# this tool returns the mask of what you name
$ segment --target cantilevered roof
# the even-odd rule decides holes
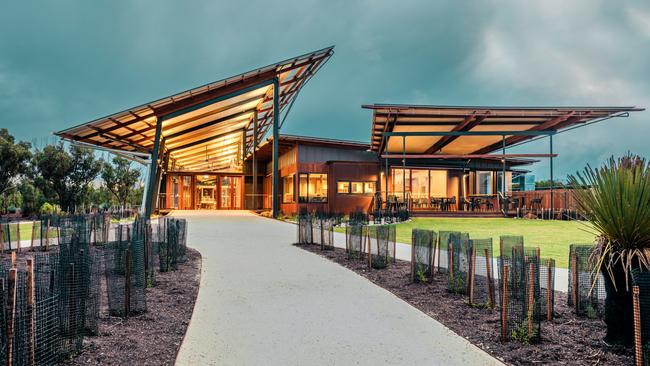
[[[630,107],[507,107],[461,106],[408,105],[392,104],[374,104],[361,107],[373,110],[373,122],[371,134],[371,150],[381,154],[389,154],[402,153],[403,147],[402,136],[386,136],[386,133],[398,132],[402,133],[421,132],[419,136],[406,136],[406,154],[474,156],[490,153],[502,148],[503,136],[497,133],[522,131],[537,132],[559,132],[582,125],[613,117],[627,117],[630,111],[642,111],[642,108]],[[532,135],[505,135],[505,142],[507,147],[519,144],[536,137]],[[434,136],[425,134],[442,132],[455,133],[469,131],[473,133],[483,131],[487,135],[469,134]]]
[[[56,133],[60,138],[133,154],[151,154],[153,149],[157,122],[162,120],[162,146],[176,169],[210,171],[227,170],[240,165],[244,157],[253,148],[253,116],[257,115],[257,141],[261,141],[273,123],[273,80],[277,77],[280,83],[279,98],[279,108],[287,112],[301,89],[306,83],[327,61],[334,54],[332,46],[211,83],[91,121]]]

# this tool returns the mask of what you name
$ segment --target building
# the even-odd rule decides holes
[[[525,173],[525,167],[542,158],[551,160],[551,180],[553,159],[552,136],[558,133],[616,117],[627,117],[629,112],[643,110],[635,107],[532,107],[438,106],[377,104],[361,106],[373,112],[370,142],[347,141],[313,137],[280,135],[280,129],[299,92],[333,54],[332,46],[119,112],[61,131],[57,135],[72,143],[108,151],[147,165],[149,170],[143,207],[145,214],[176,209],[229,209],[272,210],[274,215],[281,213],[293,214],[302,210],[344,213],[377,208],[400,207],[419,212],[508,212],[512,203],[508,201],[513,174]],[[540,138],[549,138],[549,152],[535,154],[507,154],[505,149]]]

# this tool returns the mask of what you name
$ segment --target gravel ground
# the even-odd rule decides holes
[[[365,261],[349,261],[344,249],[339,249],[322,251],[318,245],[296,245],[296,246],[327,258],[365,277],[377,285],[389,291],[438,321],[503,362],[515,365],[547,364],[562,365],[620,365],[633,364],[633,354],[631,350],[607,347],[601,340],[606,332],[603,321],[576,317],[566,305],[566,293],[555,291],[555,320],[541,323],[541,343],[526,345],[513,341],[505,342],[499,341],[500,331],[499,311],[467,306],[466,296],[447,292],[447,276],[438,273],[430,284],[412,283],[410,279],[410,262],[398,260],[396,264],[381,270],[369,269]]]
[[[144,314],[123,319],[109,316],[105,298],[99,322],[99,336],[84,338],[84,350],[76,357],[65,363],[69,365],[173,365],[179,348],[184,336],[192,314],[199,287],[201,260],[201,255],[195,250],[187,248],[188,261],[179,265],[177,272],[156,273],[157,285],[146,291],[148,311]]]

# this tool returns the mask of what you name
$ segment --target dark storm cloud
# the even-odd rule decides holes
[[[0,17],[0,124],[24,140],[43,139],[48,133],[169,94],[332,44],[336,45],[336,55],[303,90],[284,127],[284,132],[319,136],[365,140],[369,139],[370,113],[359,108],[361,104],[378,102],[473,105],[582,105],[633,104],[650,107],[650,62],[650,8],[645,2],[577,1],[569,2],[556,0],[535,2],[497,1],[472,2],[390,1],[276,1],[228,2],[206,1],[134,1],[129,3],[110,1],[5,2]],[[565,175],[588,162],[597,163],[607,156],[630,150],[647,155],[650,150],[645,143],[648,119],[645,112],[628,119],[580,130],[556,138],[557,175]],[[544,152],[547,141],[520,148],[532,152]],[[541,177],[548,173],[544,162],[534,168]]]

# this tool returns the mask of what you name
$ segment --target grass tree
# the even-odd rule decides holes
[[[632,298],[630,284],[630,273],[632,269],[648,270],[650,263],[650,167],[644,158],[629,154],[618,159],[612,157],[600,168],[586,167],[583,171],[569,177],[569,183],[576,188],[573,193],[578,205],[585,213],[598,237],[591,261],[595,266],[594,276],[603,273],[605,280],[606,297],[605,304],[605,322],[607,326],[606,342],[610,344],[619,344],[632,345],[633,339]]]

